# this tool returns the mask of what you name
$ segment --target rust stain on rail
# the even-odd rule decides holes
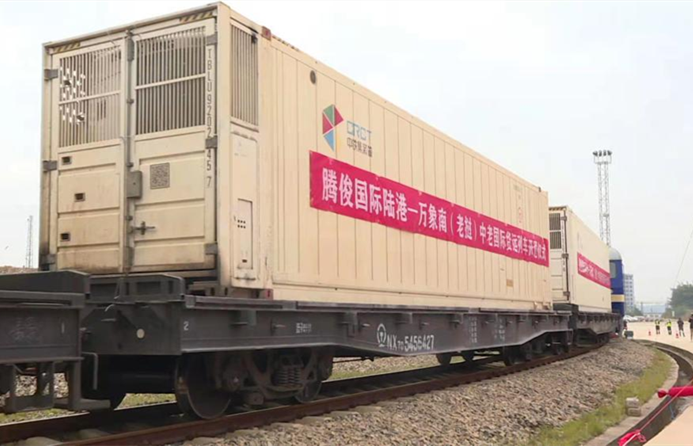
[[[68,431],[76,431],[82,429],[109,424],[135,420],[143,420],[154,416],[173,415],[181,412],[176,403],[165,403],[143,406],[119,409],[112,412],[101,413],[97,412],[67,415],[58,417],[24,421],[0,425],[0,445],[2,445],[38,435],[47,437],[64,433]]]

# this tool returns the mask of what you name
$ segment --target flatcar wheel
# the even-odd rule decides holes
[[[551,352],[552,354],[557,356],[562,354],[565,353],[565,348],[563,344],[559,342],[553,342],[551,345]]]
[[[107,393],[88,391],[83,391],[82,396],[87,399],[94,400],[109,400],[109,406],[105,408],[93,410],[97,412],[102,411],[111,411],[117,409],[123,401],[127,394],[123,392]]]
[[[307,403],[315,399],[315,398],[319,393],[323,382],[315,380],[317,381],[312,381],[305,385],[301,391],[293,397],[298,403]]]
[[[0,366],[0,395],[10,392],[11,382],[11,377],[9,367],[5,366]]]
[[[505,365],[508,366],[514,365],[520,363],[519,350],[517,347],[503,347],[501,353],[502,358]]]
[[[521,361],[527,362],[531,361],[534,357],[534,355],[533,342],[529,342],[524,344],[518,349],[520,350],[519,354]]]
[[[532,345],[532,349],[533,353],[539,356],[543,355],[547,350],[547,339],[544,335],[540,337],[531,342]]]
[[[461,355],[465,362],[467,363],[471,363],[473,360],[475,356],[475,351],[463,351]]]
[[[444,353],[440,354],[436,354],[436,358],[438,362],[441,366],[446,366],[450,365],[452,358],[452,354],[448,353]]]
[[[114,410],[118,408],[123,401],[126,396],[126,393],[118,393],[120,394],[115,394],[110,396],[109,398],[110,404],[110,410]]]
[[[192,355],[181,359],[177,372],[175,393],[178,404],[185,413],[201,419],[212,419],[223,415],[231,401],[232,395],[221,390],[215,388],[212,381],[208,376],[206,363],[203,356],[198,355]]]

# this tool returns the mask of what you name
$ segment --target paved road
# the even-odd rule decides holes
[[[647,442],[647,446],[693,446],[693,407],[689,407],[663,431],[654,438]],[[629,329],[633,331],[635,339],[645,339],[668,344],[676,346],[693,352],[693,343],[687,321],[684,326],[685,337],[676,337],[677,328],[676,321],[672,321],[672,335],[668,335],[665,325],[662,323],[660,335],[656,335],[654,322],[629,323]]]
[[[691,333],[688,322],[685,322],[684,327],[684,337],[678,337],[676,336],[678,329],[676,321],[672,321],[672,335],[668,335],[665,324],[661,324],[661,333],[657,336],[654,322],[648,322],[628,323],[628,329],[634,331],[635,339],[646,339],[673,345],[693,351],[693,341],[691,341],[690,334]]]

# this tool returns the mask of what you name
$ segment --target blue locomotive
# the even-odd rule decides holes
[[[612,312],[618,314],[622,317],[625,316],[625,307],[624,284],[623,263],[621,255],[617,250],[612,247],[610,249],[610,271],[611,281],[612,303]]]

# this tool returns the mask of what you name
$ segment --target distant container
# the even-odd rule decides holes
[[[567,206],[549,208],[550,234],[550,254],[551,286],[554,303],[565,303],[577,305],[582,312],[602,312],[611,310],[611,298],[609,264],[609,247]]]
[[[43,269],[75,269],[98,274],[161,272],[186,277],[192,290],[213,295],[335,302],[524,309],[550,309],[547,193],[400,109],[219,3],[72,39],[45,45],[44,72],[41,261]]]

